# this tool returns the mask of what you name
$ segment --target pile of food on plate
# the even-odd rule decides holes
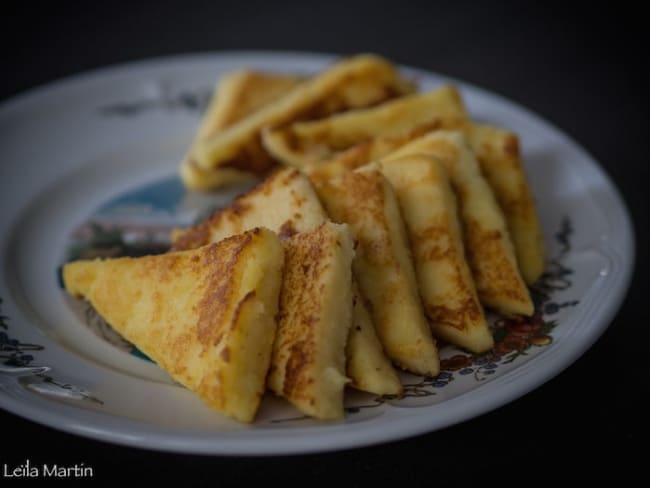
[[[509,130],[473,122],[453,85],[422,93],[388,61],[373,54],[345,58],[311,77],[241,70],[223,75],[179,170],[188,189],[206,191],[251,178],[264,178],[256,187],[197,225],[173,231],[171,251],[162,255],[73,262],[64,266],[64,283],[69,293],[86,298],[115,329],[216,410],[244,422],[252,422],[267,389],[283,397],[305,414],[320,419],[342,419],[346,386],[381,395],[401,395],[399,369],[427,377],[439,374],[438,339],[477,354],[494,347],[485,309],[507,317],[532,315],[534,308],[528,288],[542,275],[545,261],[543,239],[531,192],[523,169],[517,136]]]

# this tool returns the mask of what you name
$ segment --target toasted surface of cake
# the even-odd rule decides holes
[[[387,355],[401,367],[418,374],[435,375],[439,372],[439,360],[436,346],[424,314],[418,291],[406,233],[396,198],[390,185],[376,168],[365,168],[361,171],[350,172],[337,179],[317,182],[317,191],[334,221],[348,223],[357,242],[356,255],[353,265],[362,293],[366,296],[379,338]]]
[[[198,394],[208,405],[224,414],[245,422],[253,420],[263,394],[276,331],[276,317],[284,263],[284,250],[276,234],[266,229],[257,229],[193,250],[144,257],[72,262],[63,268],[64,284],[69,293],[87,299],[115,330],[133,343],[180,383]]]
[[[413,155],[427,155],[439,159],[445,166],[458,199],[467,256],[481,302],[504,315],[532,315],[534,308],[528,289],[520,273],[512,242],[510,238],[505,219],[492,190],[482,174],[478,162],[465,137],[460,131],[435,131],[411,142],[383,159],[387,161]]]
[[[443,164],[430,157],[420,155],[386,161],[381,164],[382,172],[391,183],[400,204],[411,246],[420,293],[435,336],[473,352],[483,352],[493,347],[493,339],[477,294],[470,269],[466,260],[456,199]]]
[[[345,385],[348,381],[345,375],[345,347],[351,324],[353,302],[351,264],[354,254],[352,239],[347,226],[326,222],[313,231],[296,234],[285,241],[286,263],[281,295],[277,337],[274,346],[268,385],[276,393],[284,397],[305,414],[322,419],[339,419],[344,416],[343,397]]]
[[[313,230],[327,219],[327,215],[308,179],[296,169],[286,168],[274,173],[248,192],[236,198],[231,205],[215,213],[207,219],[191,227],[176,231],[172,237],[174,249],[187,249],[197,247],[244,231],[254,227],[263,225],[275,231],[284,239],[298,232]]]

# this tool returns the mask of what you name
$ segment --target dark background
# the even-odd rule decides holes
[[[597,480],[612,474],[622,482],[631,481],[647,451],[647,410],[641,398],[649,392],[647,350],[648,306],[643,303],[648,286],[647,220],[648,195],[648,82],[644,16],[622,1],[609,8],[592,3],[545,3],[536,7],[526,2],[349,1],[321,3],[305,1],[264,2],[251,0],[219,1],[168,2],[50,3],[12,2],[3,5],[2,66],[0,100],[45,83],[85,70],[148,57],[191,52],[239,49],[299,50],[338,53],[377,52],[395,61],[447,74],[495,91],[539,113],[572,136],[598,160],[618,186],[632,214],[637,234],[636,270],[627,299],[612,324],[599,341],[569,369],[530,394],[494,412],[447,429],[403,441],[335,453],[276,458],[218,458],[159,453],[104,444],[58,432],[0,411],[0,464],[18,465],[28,458],[34,465],[45,462],[69,465],[82,462],[95,468],[95,481],[132,480],[166,481],[219,486],[245,486],[254,482],[334,482],[345,487],[394,482],[443,486],[473,482],[507,484],[545,481],[563,483],[567,478]]]

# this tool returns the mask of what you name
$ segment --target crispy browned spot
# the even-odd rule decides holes
[[[440,260],[446,259],[455,254],[451,244],[451,239],[446,223],[439,225],[432,225],[413,234],[413,242],[416,244],[420,242],[426,242],[431,245],[433,240],[436,245],[416,246],[416,250],[420,251],[417,256],[419,261]],[[441,237],[445,237],[444,242],[441,242]]]
[[[228,168],[235,169],[260,175],[266,173],[275,165],[275,161],[266,151],[263,146],[261,139],[261,134],[257,134],[255,138],[250,141],[246,146],[242,147],[236,157],[232,159],[219,164],[219,168]]]
[[[240,215],[245,213],[250,207],[247,203],[246,203],[240,198],[236,198],[232,203],[230,207],[231,212],[235,214],[236,215]]]
[[[171,251],[177,251],[193,249],[200,247],[208,243],[210,238],[210,221],[213,219],[211,218],[200,223],[185,229],[182,232],[175,236],[175,239],[171,247]]]
[[[517,136],[513,134],[509,134],[504,141],[503,149],[505,153],[510,157],[515,158],[519,156],[519,144]]]
[[[415,234],[414,241],[418,262],[431,261],[443,261],[449,263],[453,270],[446,275],[447,282],[454,288],[453,296],[457,305],[452,307],[450,304],[431,306],[426,307],[427,316],[434,322],[440,324],[446,324],[461,330],[466,329],[465,324],[469,322],[474,323],[481,317],[482,311],[472,289],[463,277],[463,273],[459,264],[465,260],[464,256],[458,256],[458,252],[452,244],[452,238],[446,225],[433,225]],[[435,241],[435,245],[417,246],[419,242],[430,242]]]
[[[199,316],[196,328],[197,339],[207,348],[212,346],[221,333],[220,328],[227,325],[226,316],[234,299],[234,294],[238,287],[241,276],[236,272],[240,269],[236,266],[244,251],[250,244],[253,238],[253,234],[247,233],[228,238],[207,248],[203,256],[201,266],[210,270],[203,288],[206,292],[199,303]],[[242,302],[238,302],[237,306],[239,311]],[[248,294],[242,301],[247,300]]]
[[[235,329],[239,321],[239,317],[241,313],[243,306],[249,301],[253,300],[256,296],[255,290],[250,290],[252,291],[247,292],[245,296],[238,302],[233,314],[230,325],[230,329],[231,331]]]
[[[467,248],[468,261],[473,272],[477,289],[480,295],[486,297],[501,297],[506,296],[519,302],[528,302],[529,298],[524,294],[526,290],[522,286],[515,266],[504,252],[504,236],[500,231],[484,229],[480,223],[474,220],[465,220],[464,225],[465,235],[468,243]]]
[[[297,233],[294,225],[292,220],[288,220],[282,224],[279,230],[278,235],[281,240],[284,240],[292,236]]]
[[[327,269],[325,254],[329,248],[323,224],[315,232],[296,234],[285,241],[285,267],[284,280],[280,300],[280,310],[277,341],[280,350],[288,351],[288,356],[285,361],[285,374],[283,388],[284,395],[298,396],[313,380],[307,371],[315,359],[316,343],[315,345],[314,328],[320,318],[321,304],[316,301],[305,301],[304,297],[319,297],[321,292],[318,288],[322,275]]]
[[[150,320],[155,323],[161,322],[162,316],[162,311],[165,305],[163,301],[163,298],[160,292],[156,290],[152,293],[151,297],[153,305],[152,312]]]
[[[224,362],[229,362],[230,358],[230,351],[228,347],[226,347],[228,346],[224,347],[220,354],[220,355]]]
[[[478,302],[465,292],[466,297],[458,307],[448,307],[443,305],[429,306],[426,309],[427,316],[436,324],[442,324],[450,326],[460,330],[466,330],[468,322],[475,325],[482,315],[482,311]],[[465,285],[459,280],[456,284],[466,288]]]
[[[187,369],[185,365],[185,356],[188,349],[194,341],[191,332],[189,332],[178,335],[173,341],[170,351],[171,357],[166,366],[174,369],[170,372],[174,374],[181,374]]]
[[[311,354],[314,345],[306,341],[298,341],[291,346],[289,350],[289,354],[285,368],[285,375],[283,387],[283,394],[290,397],[294,392],[299,392],[305,388],[310,382],[311,378],[303,374],[303,368],[312,361]]]
[[[366,141],[358,144],[341,153],[337,158],[345,169],[352,170],[365,164],[370,161],[373,147],[373,141]]]

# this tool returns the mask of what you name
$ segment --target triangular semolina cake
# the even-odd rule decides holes
[[[522,276],[528,285],[533,285],[541,276],[545,270],[546,256],[545,245],[540,220],[537,212],[533,194],[528,181],[523,163],[518,136],[508,130],[485,124],[471,124],[468,139],[480,163],[482,171],[492,188],[504,214],[515,249]]]
[[[365,297],[360,291],[357,279],[353,275],[353,301],[352,322],[346,346],[346,355],[347,359],[346,372],[351,381],[350,386],[362,391],[373,393],[379,395],[387,395],[400,396],[404,393],[401,381],[397,372],[385,353],[382,345],[377,335],[374,322],[371,316]]]
[[[180,383],[197,394],[211,407],[240,421],[249,422],[253,420],[264,392],[276,330],[276,317],[284,263],[284,250],[278,236],[270,230],[259,228],[192,250],[136,258],[78,261],[66,264],[63,270],[64,284],[69,293],[86,298],[116,331],[133,343]]]
[[[305,414],[322,419],[341,419],[344,415],[343,399],[345,386],[348,381],[345,374],[345,347],[352,321],[353,298],[352,287],[352,261],[354,254],[352,237],[347,226],[326,221],[313,231],[296,234],[285,241],[286,266],[281,294],[277,336],[274,346],[268,384],[271,390],[285,398]]]
[[[228,206],[219,210],[197,224],[181,229],[176,229],[172,234],[173,248],[178,250],[195,248],[262,225],[276,232],[283,239],[296,233],[313,230],[328,218],[308,178],[295,169],[285,168],[270,175],[252,189],[240,195]]]

